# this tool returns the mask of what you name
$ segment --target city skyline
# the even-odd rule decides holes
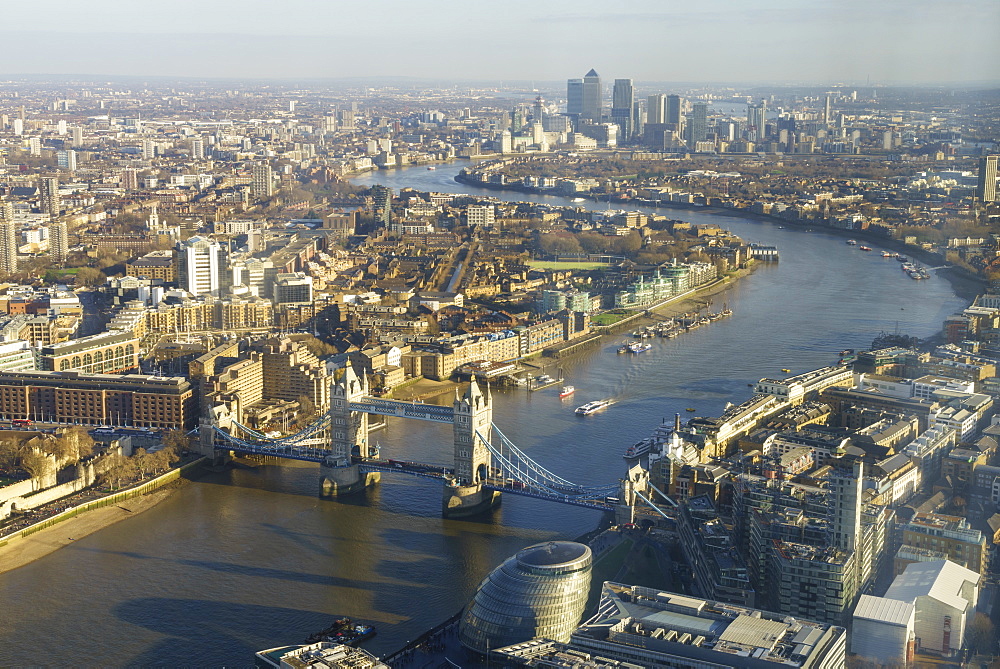
[[[290,78],[412,77],[422,79],[559,81],[594,68],[609,82],[622,76],[641,81],[761,82],[910,84],[1000,82],[1000,44],[993,38],[1000,23],[1000,4],[986,0],[965,0],[943,6],[928,1],[863,4],[857,0],[826,4],[793,3],[788,0],[691,4],[634,1],[626,12],[610,12],[598,2],[514,2],[502,17],[485,7],[448,1],[415,10],[399,0],[381,0],[360,5],[294,0],[279,5],[252,0],[240,4],[238,13],[230,2],[201,3],[179,0],[167,12],[158,6],[140,6],[120,0],[100,0],[84,5],[58,0],[41,0],[33,4],[5,8],[6,30],[0,31],[8,55],[0,75],[86,75],[265,79]],[[505,54],[497,59],[497,48],[481,48],[494,37]]]

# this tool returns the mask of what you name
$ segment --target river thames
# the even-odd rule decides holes
[[[375,623],[379,635],[365,647],[383,655],[460,610],[490,569],[521,547],[542,540],[577,536],[596,527],[601,513],[522,497],[506,496],[498,512],[477,520],[444,520],[440,517],[441,489],[437,482],[387,474],[376,488],[346,502],[319,500],[317,466],[292,462],[285,466],[234,469],[201,477],[146,513],[99,531],[29,565],[0,576],[0,665],[250,665],[257,649],[299,642],[340,614]],[[699,415],[714,415],[749,396],[748,383],[786,368],[798,372],[834,363],[841,348],[867,348],[880,330],[927,337],[940,330],[943,318],[966,305],[940,276],[915,282],[900,271],[899,262],[846,245],[842,236],[698,210],[660,209],[668,217],[723,226],[745,239],[778,246],[782,262],[759,269],[714,299],[716,310],[726,301],[735,315],[674,340],[654,339],[652,351],[636,356],[616,356],[617,340],[560,362],[566,380],[578,389],[573,399],[560,401],[557,388],[531,393],[521,390],[494,392],[494,422],[518,445],[552,471],[581,484],[613,483],[623,471],[622,449],[647,435],[663,419],[692,406]],[[453,446],[450,426],[390,420],[388,427],[373,434],[387,458],[447,463]],[[481,190],[453,182],[461,164],[373,173],[354,180],[361,185],[380,183],[390,186],[566,204],[562,198]],[[575,416],[572,408],[589,400],[613,398],[609,409],[588,417]],[[63,530],[72,537],[72,521]]]

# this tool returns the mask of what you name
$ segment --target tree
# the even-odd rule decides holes
[[[316,406],[310,397],[306,395],[300,395],[297,399],[299,407],[297,415],[297,420],[299,423],[304,425],[310,421],[316,413]]]
[[[997,638],[995,632],[995,627],[990,617],[981,612],[977,612],[974,617],[969,626],[969,644],[978,652],[986,654],[990,654],[995,651],[997,643]]]
[[[131,457],[132,462],[140,478],[144,478],[152,469],[152,465],[153,463],[151,457],[144,448],[137,448]]]
[[[0,469],[12,469],[19,465],[22,451],[22,443],[19,439],[13,438],[0,439]]]
[[[64,431],[57,441],[58,455],[68,463],[73,464],[89,456],[93,453],[93,448],[95,443],[85,428],[80,426],[68,429]]]
[[[100,476],[100,480],[107,485],[113,490],[120,486],[122,482],[127,480],[134,476],[136,469],[135,465],[130,458],[116,454],[109,457],[106,468]]]
[[[181,458],[173,448],[165,447],[149,455],[150,462],[150,466],[154,471],[158,472],[167,470],[176,462]]]
[[[37,450],[32,449],[23,453],[20,459],[20,466],[25,471],[33,478],[41,477],[50,472],[51,466],[51,460],[47,455]]]
[[[77,283],[83,286],[89,286],[91,287],[103,285],[107,278],[100,270],[90,267],[82,267],[77,272]]]
[[[176,454],[180,454],[189,449],[191,445],[191,441],[187,434],[183,431],[178,429],[174,429],[165,433],[163,440],[164,450],[169,450]]]

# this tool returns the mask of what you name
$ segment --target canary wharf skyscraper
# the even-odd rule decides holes
[[[621,130],[621,138],[626,139],[632,136],[633,130],[633,121],[632,116],[633,112],[634,92],[632,79],[616,79],[614,83],[611,112],[612,122],[618,124]]]
[[[583,106],[581,118],[599,122],[602,115],[602,100],[601,79],[594,69],[591,69],[583,79]]]

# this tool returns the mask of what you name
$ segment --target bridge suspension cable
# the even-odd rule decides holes
[[[490,451],[500,468],[507,476],[524,485],[557,495],[600,497],[611,495],[618,491],[618,483],[601,486],[584,486],[570,481],[551,472],[522,451],[493,424],[493,429],[500,438],[499,447],[493,445],[478,431],[477,435]]]

